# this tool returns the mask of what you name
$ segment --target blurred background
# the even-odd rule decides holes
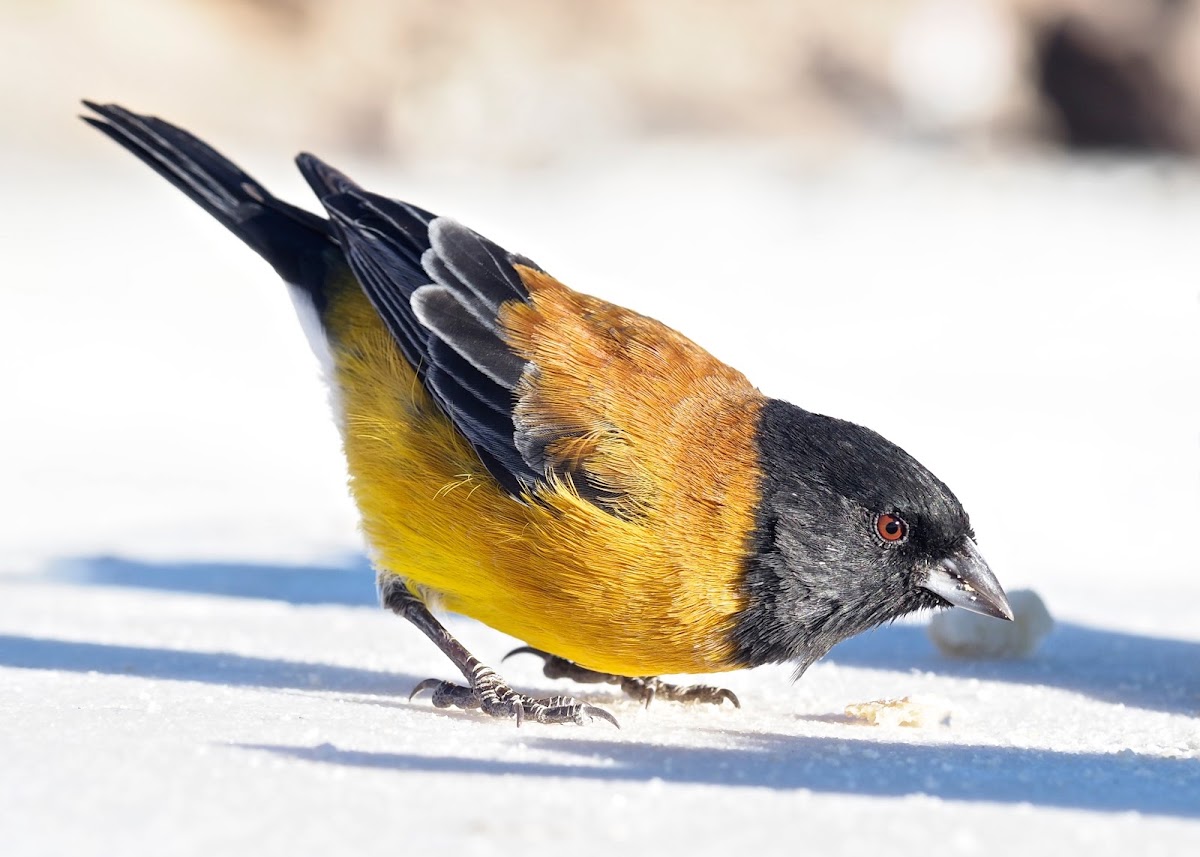
[[[1200,213],[1200,3],[1187,0],[745,0],[741,2],[484,0],[112,0],[0,1],[0,86],[5,308],[0,317],[5,410],[0,545],[12,569],[99,555],[340,562],[360,550],[336,440],[313,364],[281,290],[258,260],[156,176],[75,119],[81,96],[159,115],[202,135],[286,198],[308,200],[289,158],[311,149],[377,189],[456,217],[539,262],[572,285],[664,319],[743,370],[768,393],[872,426],[912,451],[961,494],[996,570],[1009,586],[1043,583],[1061,605],[1100,600],[1132,624],[1155,624],[1153,599],[1141,606],[1118,584],[1133,572],[1196,590],[1198,576],[1176,579],[1195,554],[1183,540],[1200,514],[1200,417],[1196,271]]]
[[[6,105],[14,140],[34,147],[79,145],[80,138],[61,134],[62,103],[74,101],[83,83],[151,108],[173,111],[225,138],[245,137],[263,146],[305,144],[408,164],[435,158],[528,167],[579,157],[595,149],[662,139],[773,141],[819,155],[878,138],[1017,150],[1057,147],[1191,154],[1200,142],[1200,9],[1191,0],[862,0],[834,5],[813,0],[749,0],[739,3],[679,0],[590,2],[450,0],[354,0],[333,4],[310,0],[120,0],[102,5],[71,0],[7,0],[1,45],[10,74]]]

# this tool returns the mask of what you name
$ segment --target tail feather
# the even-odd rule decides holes
[[[318,307],[322,304],[321,293],[330,260],[341,258],[330,225],[324,218],[275,198],[259,183],[210,146],[180,128],[154,117],[137,114],[115,105],[83,101],[84,105],[99,116],[81,117],[143,161],[261,255],[285,281],[307,290]]]

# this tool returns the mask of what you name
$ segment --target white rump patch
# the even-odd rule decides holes
[[[299,321],[312,350],[319,363],[322,377],[327,388],[329,401],[335,421],[340,431],[344,428],[344,411],[340,390],[336,384],[335,363],[328,339],[323,329],[315,305],[306,290],[288,282],[288,290]]]

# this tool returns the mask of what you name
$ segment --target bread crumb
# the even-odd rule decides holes
[[[890,699],[851,704],[846,706],[844,712],[846,717],[854,721],[877,726],[896,726],[912,728],[920,728],[928,724],[945,723],[949,721],[949,712],[945,706],[932,706],[928,702],[918,703],[908,696],[898,699]]]

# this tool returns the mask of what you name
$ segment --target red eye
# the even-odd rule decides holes
[[[879,536],[887,542],[899,542],[907,536],[908,526],[904,520],[894,514],[880,514],[876,520],[876,529]]]

